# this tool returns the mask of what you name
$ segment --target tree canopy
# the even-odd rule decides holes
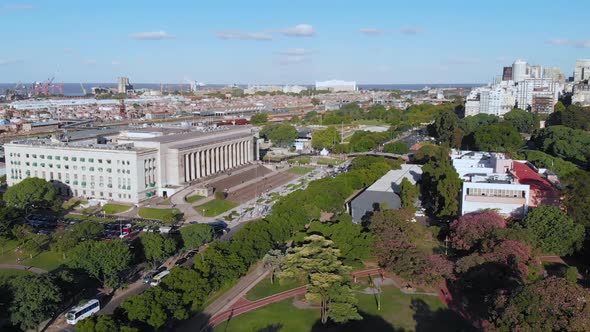
[[[588,213],[588,208],[590,205],[590,173],[580,170],[574,172],[562,179],[564,198],[564,203],[568,215],[577,223],[583,225],[586,229],[590,229],[590,213]]]
[[[551,126],[535,132],[530,139],[538,149],[553,156],[559,157],[582,167],[587,167],[590,154],[590,133],[585,131],[562,126]]]
[[[403,142],[399,141],[398,142],[394,142],[384,145],[383,150],[384,152],[396,154],[404,154],[408,152],[409,150],[408,146]]]
[[[172,255],[176,250],[177,245],[174,239],[168,237],[157,233],[142,233],[139,237],[141,245],[143,249],[143,253],[146,259],[153,264],[163,261],[168,257]]]
[[[356,304],[357,300],[349,284],[349,275],[350,269],[339,260],[340,253],[338,249],[332,248],[332,242],[319,235],[312,235],[306,238],[302,246],[291,249],[283,260],[283,270],[280,274],[281,278],[292,279],[300,278],[308,282],[307,291],[305,296],[308,301],[320,303],[321,321],[325,325],[329,319],[337,323],[342,323],[352,320],[362,319],[357,310]]]
[[[581,248],[585,233],[584,227],[579,224],[575,224],[573,220],[556,207],[550,206],[539,206],[528,213],[527,217],[522,222],[523,227],[532,234],[536,246],[544,253],[562,256],[571,254]]]
[[[109,241],[111,242],[90,240],[80,243],[70,251],[70,258],[67,264],[75,268],[80,268],[102,283],[103,287],[115,287],[119,285],[121,274],[128,268],[131,261],[131,255],[127,244],[119,240]]]
[[[258,113],[251,116],[250,121],[253,125],[259,125],[264,124],[268,122],[268,115],[265,113]]]
[[[444,145],[450,145],[453,132],[453,130],[459,126],[459,119],[457,115],[451,110],[444,110],[435,115],[434,123],[428,126],[428,130],[431,136],[435,137],[440,144]]]
[[[297,138],[298,134],[296,128],[289,124],[270,123],[264,126],[261,131],[260,134],[265,137],[269,140],[274,144],[278,146],[286,146],[291,143]]]
[[[523,143],[523,140],[515,127],[508,121],[498,123],[485,126],[478,128],[474,133],[474,144],[476,149],[482,151],[504,152],[515,151],[522,147]]]
[[[196,224],[192,225],[188,225],[180,228],[180,232],[183,243],[185,249],[191,249],[198,248],[204,244],[209,242],[213,240],[214,234],[213,228],[207,224]]]
[[[57,306],[61,299],[61,294],[59,289],[47,275],[26,275],[15,277],[11,282],[11,286],[13,295],[13,299],[9,306],[10,315],[10,319],[13,324],[18,325],[24,330],[32,329],[37,330],[39,324],[50,317],[58,307]]]
[[[30,177],[8,188],[2,199],[8,204],[6,205],[27,212],[35,208],[46,208],[53,207],[56,203],[58,199],[54,185],[40,178]]]
[[[437,152],[441,155],[437,159],[431,160],[423,166],[423,172],[420,185],[422,194],[428,206],[428,210],[433,214],[440,218],[452,218],[456,216],[459,210],[459,206],[458,195],[461,188],[461,181],[455,169],[452,165],[444,150]]]
[[[503,331],[588,331],[590,326],[590,295],[586,289],[556,277],[550,277],[523,287],[508,299],[505,308],[498,310],[495,315],[495,320],[492,330]]]
[[[506,121],[510,122],[513,126],[515,128],[521,133],[532,133],[534,129],[538,126],[538,121],[534,115],[534,114],[521,109],[515,108],[503,116]]]
[[[312,133],[312,138],[311,142],[313,149],[320,150],[324,148],[331,149],[335,144],[340,142],[340,134],[336,128],[331,126],[327,128],[322,130],[317,130]]]
[[[494,230],[500,228],[506,228],[506,220],[496,212],[492,211],[485,211],[483,212],[476,212],[465,214],[450,224],[450,243],[453,248],[461,250],[471,251],[478,248],[483,240],[488,239]]]

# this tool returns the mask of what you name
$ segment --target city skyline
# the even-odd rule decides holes
[[[217,84],[311,84],[315,81],[334,79],[353,80],[360,84],[485,83],[517,58],[550,67],[558,67],[568,76],[572,75],[575,59],[588,57],[590,43],[582,20],[562,21],[553,18],[563,9],[557,2],[543,2],[534,8],[529,4],[502,2],[493,8],[462,1],[442,4],[434,1],[398,4],[380,1],[344,5],[332,0],[319,2],[305,1],[289,4],[262,1],[196,4],[186,1],[163,4],[130,1],[123,3],[106,1],[97,6],[71,1],[50,4],[39,1],[0,1],[0,27],[13,32],[2,37],[6,47],[0,55],[0,83],[41,81],[54,75],[59,82],[115,82],[118,76],[128,76],[132,82],[161,83],[182,83],[186,78]],[[582,1],[568,3],[570,12],[586,12],[590,6]]]

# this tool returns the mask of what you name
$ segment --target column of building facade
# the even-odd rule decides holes
[[[200,164],[201,176],[204,177],[206,176],[205,169],[205,161],[204,157],[205,155],[205,151],[203,150],[201,150],[199,154],[200,154]]]
[[[194,152],[194,161],[195,177],[196,179],[200,178],[200,172],[199,165],[200,167],[199,158],[199,151],[195,151],[197,152]]]
[[[207,165],[208,175],[210,175],[213,173],[212,162],[213,152],[212,154],[212,149],[207,149]]]
[[[216,168],[216,172],[217,172],[221,171],[220,158],[220,149],[221,148],[217,147],[215,149],[216,158],[215,162]]]
[[[247,142],[247,158],[248,162],[251,162],[252,160],[252,148],[251,144],[252,142],[253,141],[249,140]]]
[[[235,145],[236,144],[232,143],[230,145],[230,154],[231,168],[234,168],[236,166],[235,153]]]
[[[243,141],[239,142],[239,151],[240,165],[243,165],[244,163],[243,153],[244,149],[243,146],[243,142],[241,142]]]
[[[205,176],[206,176],[210,175],[209,170],[209,152],[207,148],[205,151],[204,149],[204,166]]]
[[[188,170],[188,158],[187,154],[183,154],[184,170],[184,178],[185,182],[187,182],[189,181]]]

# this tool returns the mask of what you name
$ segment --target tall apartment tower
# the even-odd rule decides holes
[[[118,80],[118,93],[126,93],[128,89],[129,85],[130,87],[129,78],[127,77],[119,77]]]
[[[586,80],[590,80],[590,59],[577,59],[576,62],[574,73],[574,82],[580,82]]]
[[[504,67],[503,70],[502,81],[508,81],[512,80],[512,67],[508,66],[510,67]]]
[[[512,68],[512,80],[516,82],[518,82],[522,81],[527,78],[527,62],[520,59],[518,59],[513,63]]]

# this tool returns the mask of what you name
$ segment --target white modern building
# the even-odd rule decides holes
[[[297,94],[307,90],[307,87],[303,86],[295,85],[285,85],[283,88],[283,93],[297,93]]]
[[[58,140],[38,139],[17,140],[5,145],[7,178],[8,186],[13,185],[29,177],[38,177],[55,183],[61,195],[136,203],[156,195],[166,197],[185,187],[195,180],[210,176],[248,163],[258,158],[257,146],[254,140],[254,135],[250,126],[236,126],[202,130],[176,130],[150,129],[124,132],[108,138],[108,143],[100,144],[96,141],[62,142]]]
[[[461,195],[461,215],[487,209],[493,209],[504,215],[516,218],[521,218],[525,216],[529,208],[541,205],[552,205],[559,206],[560,196],[559,191],[546,179],[540,175],[538,170],[526,161],[513,160],[500,153],[465,151],[454,150],[451,156],[453,165],[459,176],[463,181]]]
[[[516,59],[512,66],[512,80],[516,82],[518,82],[523,80],[528,77],[527,76],[527,62],[520,59]]]
[[[499,84],[490,86],[476,88],[472,90],[466,99],[465,112],[465,116],[469,116],[476,115],[481,113],[501,116],[513,109],[516,103],[516,89],[511,81],[501,81]]]
[[[315,85],[316,90],[329,90],[333,92],[348,91],[348,92],[357,90],[357,86],[356,81],[329,80],[329,81],[316,82]]]
[[[578,59],[576,61],[574,73],[574,81],[575,83],[580,82],[586,80],[590,80],[590,59]]]
[[[118,93],[127,93],[128,90],[132,90],[133,88],[133,86],[131,85],[128,77],[119,77],[118,80]]]

